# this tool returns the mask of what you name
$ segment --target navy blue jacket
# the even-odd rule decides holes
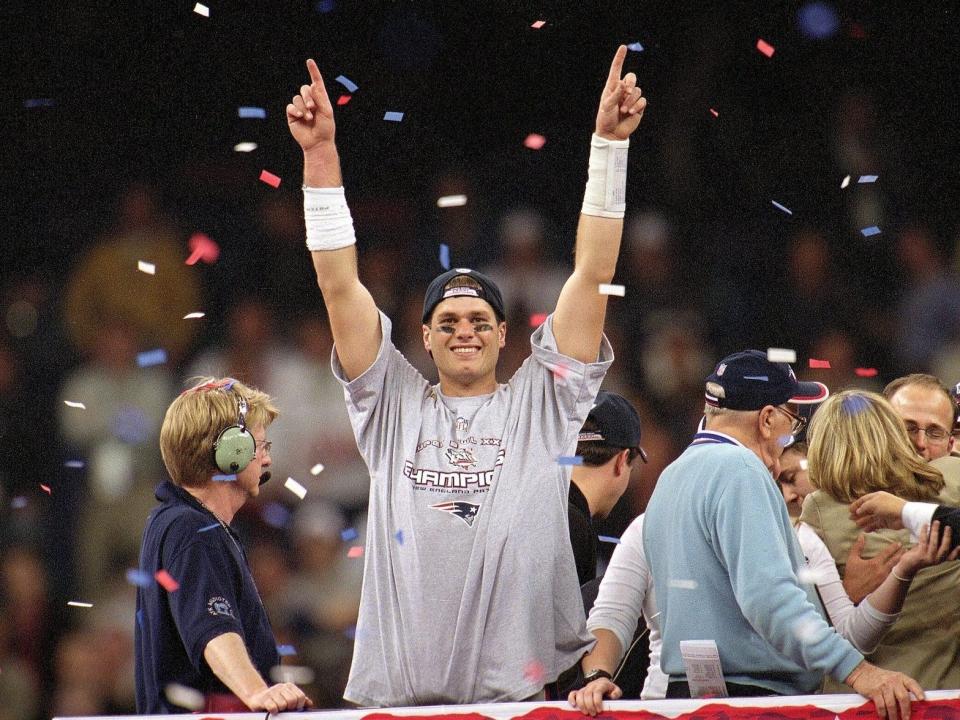
[[[202,654],[209,641],[224,633],[235,632],[242,637],[253,664],[269,684],[270,669],[280,663],[274,636],[248,566],[240,540],[232,530],[224,526],[189,493],[168,481],[157,487],[156,497],[162,503],[149,515],[141,546],[140,569],[151,576],[163,568],[179,583],[179,588],[170,593],[156,581],[138,588],[135,636],[137,712],[141,714],[183,713],[190,710],[170,703],[165,696],[165,689],[171,682],[193,688],[204,694],[231,694],[208,667]]]

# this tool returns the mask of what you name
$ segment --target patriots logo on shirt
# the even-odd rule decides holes
[[[480,508],[480,505],[464,501],[448,501],[429,506],[434,509],[449,513],[461,518],[468,526],[472,526]]]

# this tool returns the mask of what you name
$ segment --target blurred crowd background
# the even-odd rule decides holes
[[[960,272],[956,114],[957,8],[934,3],[802,2],[427,3],[410,1],[209,2],[209,18],[192,11],[193,2],[27,3],[17,1],[0,8],[3,134],[0,192],[4,258],[0,268],[0,698],[0,719],[133,712],[134,586],[127,581],[156,485],[164,476],[156,435],[167,405],[194,375],[232,375],[272,393],[283,414],[271,428],[275,479],[237,521],[278,639],[297,651],[284,661],[313,670],[306,688],[319,707],[338,707],[349,664],[362,564],[349,549],[363,544],[367,479],[329,363],[332,342],[304,243],[298,153],[284,126],[283,106],[306,79],[303,59],[316,57],[334,102],[345,182],[358,233],[362,279],[394,324],[397,345],[430,378],[434,371],[421,343],[419,316],[426,282],[441,270],[440,245],[447,245],[452,264],[486,270],[500,283],[510,315],[500,378],[505,381],[526,355],[536,316],[551,311],[569,269],[596,102],[616,44],[633,44],[626,67],[636,73],[651,105],[631,148],[626,224],[617,279],[627,291],[610,303],[606,328],[618,358],[604,386],[628,396],[641,411],[646,464],[604,528],[615,537],[644,506],[660,470],[682,450],[701,416],[703,380],[719,357],[744,347],[793,347],[799,375],[842,387],[878,388],[901,373],[930,371],[951,385],[960,380]],[[308,488],[302,501],[282,487],[287,476]],[[465,206],[438,208],[438,197],[463,194]],[[282,179],[278,189],[257,180],[264,168]],[[265,117],[240,117],[240,107],[263,108]],[[539,150],[523,143],[534,132],[547,140]],[[829,361],[830,369],[809,369],[810,358]],[[757,50],[758,38],[775,48],[771,57]],[[385,112],[403,112],[401,122],[384,121]]]

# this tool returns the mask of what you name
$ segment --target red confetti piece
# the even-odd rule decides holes
[[[263,182],[275,188],[278,188],[281,182],[281,178],[273,174],[266,170],[262,170],[259,179]]]
[[[719,113],[716,110],[712,108],[709,109],[709,110],[712,115],[716,118],[717,117],[719,117]]]
[[[875,368],[855,368],[855,374],[860,377],[874,377],[878,375],[878,370]]]
[[[570,370],[566,365],[558,364],[552,368],[552,372],[555,378],[559,380],[564,380],[569,376]]]
[[[537,685],[541,685],[546,675],[546,671],[542,663],[534,660],[526,664],[523,674],[525,679],[530,682]]]
[[[775,49],[774,47],[761,38],[757,40],[756,46],[757,50],[769,58],[773,56]]]
[[[533,22],[530,27],[534,29],[539,29],[543,27],[546,23],[546,21],[542,20],[538,20],[534,22]]]
[[[50,487],[44,484],[40,484],[39,486],[46,494],[51,495],[52,495]]]
[[[193,265],[200,260],[207,264],[211,264],[215,263],[219,256],[220,249],[216,242],[203,233],[193,233],[188,242],[191,252],[184,264]]]
[[[353,546],[347,551],[348,558],[358,558],[362,556],[364,551],[363,546]]]
[[[547,317],[547,313],[536,313],[531,315],[529,320],[530,326],[535,328],[540,326],[546,321]]]
[[[809,361],[809,368],[814,369],[830,369],[831,367],[829,360],[822,360],[810,358]]]
[[[169,592],[174,592],[179,589],[179,584],[166,570],[162,569],[156,572],[154,576],[156,580],[163,588]]]
[[[524,139],[524,146],[530,149],[537,150],[541,149],[546,144],[546,138],[540,134],[532,133]]]
[[[345,94],[338,97],[337,104],[339,106],[346,105],[352,99],[352,95]]]

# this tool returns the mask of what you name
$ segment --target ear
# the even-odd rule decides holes
[[[762,408],[758,415],[757,426],[760,436],[766,440],[773,436],[776,419],[776,409],[771,405],[767,405]]]
[[[422,327],[422,331],[423,341],[425,349],[428,353],[431,353],[430,336],[430,327],[425,324]]]
[[[501,350],[505,347],[506,337],[506,331],[507,329],[505,321],[498,323],[498,346]]]
[[[614,469],[615,473],[618,477],[625,472],[629,473],[630,470],[628,461],[629,453],[629,449],[624,449],[615,456],[615,462]]]
[[[949,437],[948,442],[948,453],[952,453],[954,448],[956,438],[952,433]]]

